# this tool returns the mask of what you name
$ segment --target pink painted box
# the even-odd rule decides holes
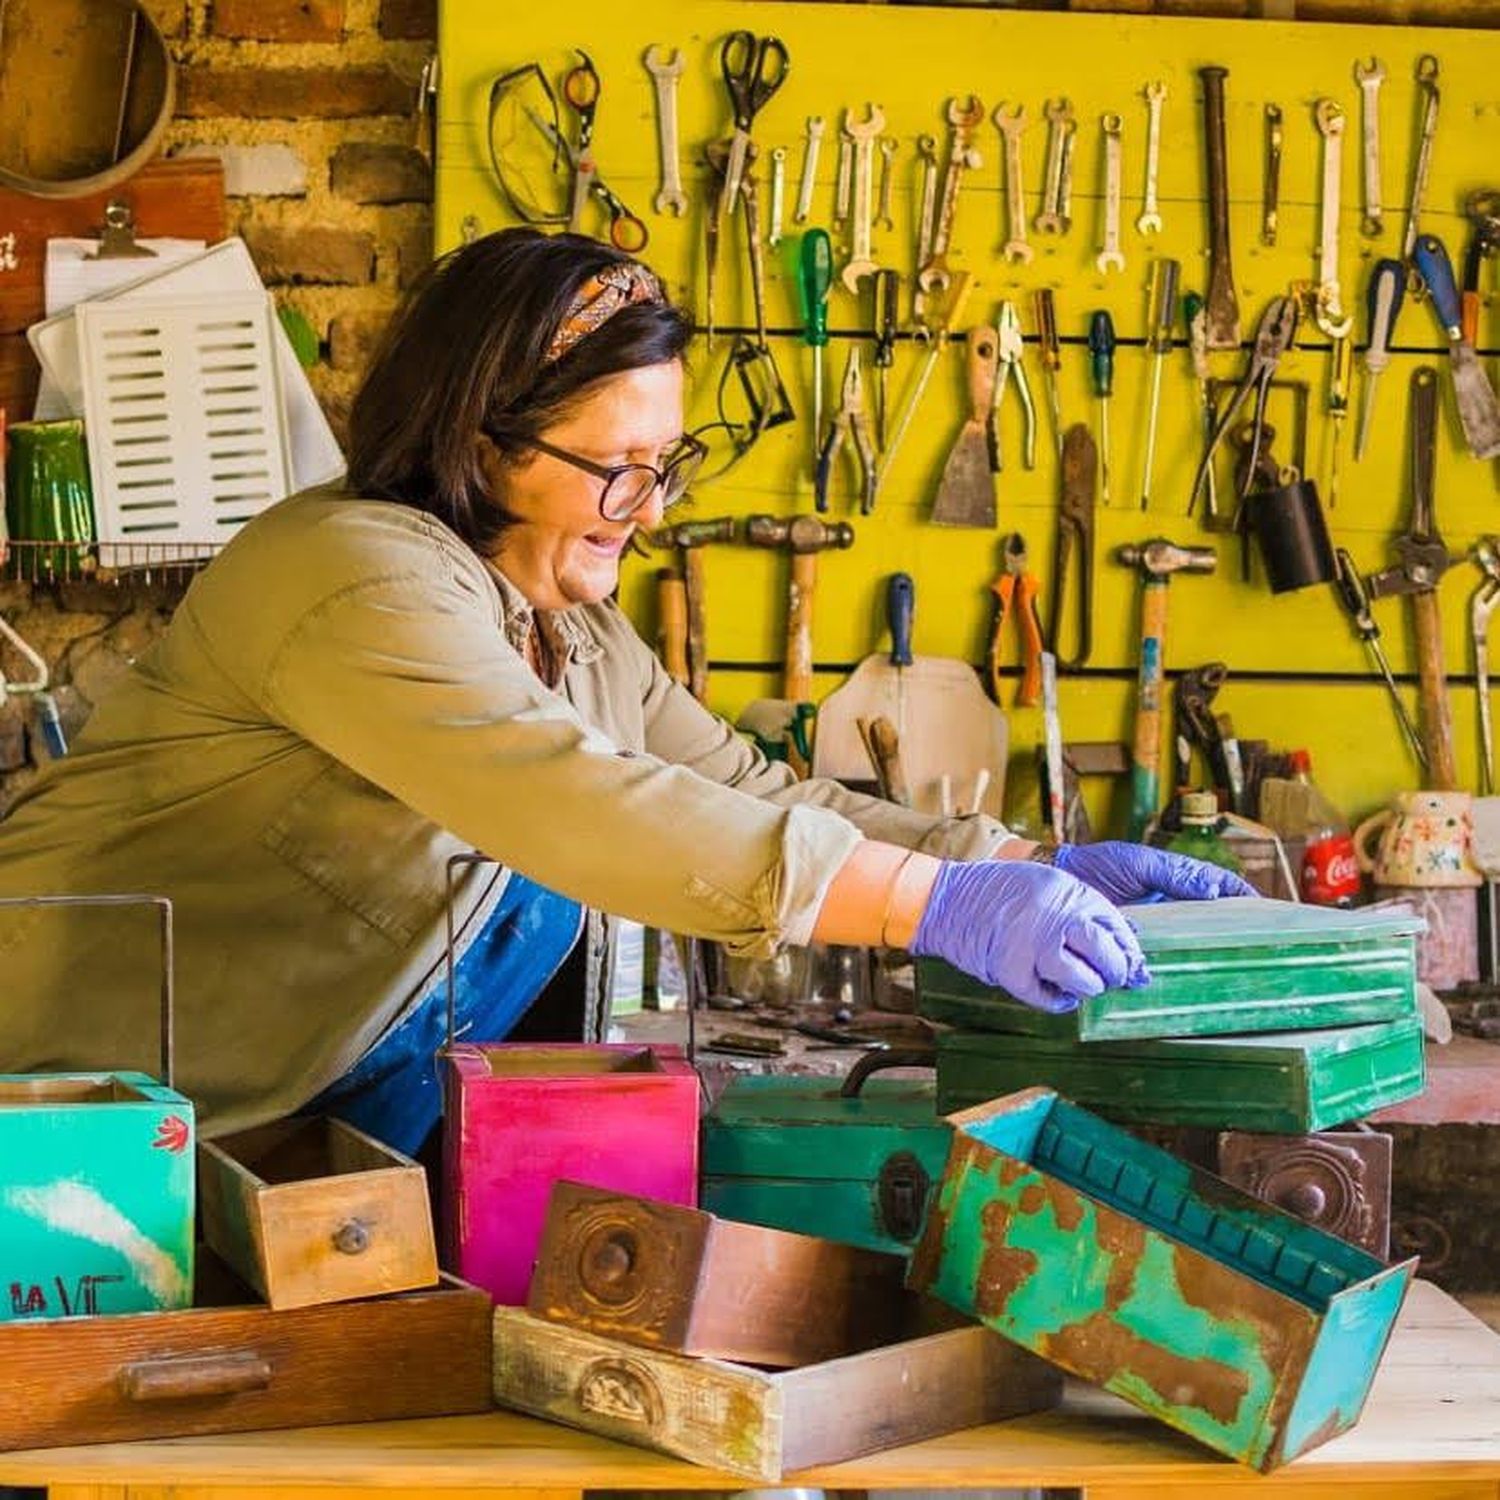
[[[697,1200],[700,1084],[680,1047],[622,1044],[517,1044],[455,1044],[447,1053],[443,1228],[446,1268],[488,1292],[501,1305],[524,1306],[552,1186],[560,1179],[694,1207]]]

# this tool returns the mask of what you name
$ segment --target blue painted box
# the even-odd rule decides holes
[[[187,1308],[192,1302],[194,1201],[194,1111],[190,1100],[141,1072],[0,1075],[0,1322]]]
[[[933,1294],[1064,1369],[1098,1384],[1211,1447],[1265,1472],[1350,1428],[1358,1419],[1417,1261],[1390,1265],[1136,1139],[1046,1089],[1028,1089],[948,1117],[955,1133],[943,1179],[910,1266],[909,1285]]]

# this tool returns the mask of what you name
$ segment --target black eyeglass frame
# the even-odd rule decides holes
[[[627,519],[646,504],[659,487],[665,495],[670,481],[686,463],[693,464],[679,492],[663,503],[667,508],[681,500],[691,479],[708,455],[708,447],[691,433],[685,433],[679,441],[685,449],[670,461],[664,469],[641,463],[602,465],[539,439],[531,439],[522,444],[604,481],[599,498],[599,513],[604,520],[617,522]],[[646,472],[653,476],[653,484],[623,513],[613,513],[605,506],[610,490],[620,476],[634,472]]]

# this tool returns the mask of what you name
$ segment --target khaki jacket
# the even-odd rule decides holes
[[[401,1014],[442,965],[447,858],[470,847],[591,907],[758,955],[807,940],[828,883],[863,835],[962,859],[988,856],[1006,833],[987,817],[940,820],[848,792],[832,781],[796,782],[673,683],[613,602],[538,616],[514,588],[437,520],[412,508],[316,490],[280,503],[247,526],[191,586],[168,630],[94,713],[70,756],[51,767],[0,827],[0,895],[138,891],[169,895],[176,911],[177,1085],[196,1100],[211,1134],[289,1113],[347,1070]],[[154,1065],[154,919],[145,911],[0,912],[0,1072]],[[458,919],[472,932],[503,881],[491,868],[469,871],[459,886]],[[560,688],[550,691],[524,662],[525,637],[536,627],[565,662]]]

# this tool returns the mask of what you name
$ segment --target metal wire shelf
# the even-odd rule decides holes
[[[222,543],[161,542],[82,543],[12,539],[0,545],[0,581],[43,585],[84,581],[119,584],[185,583],[217,554]]]

